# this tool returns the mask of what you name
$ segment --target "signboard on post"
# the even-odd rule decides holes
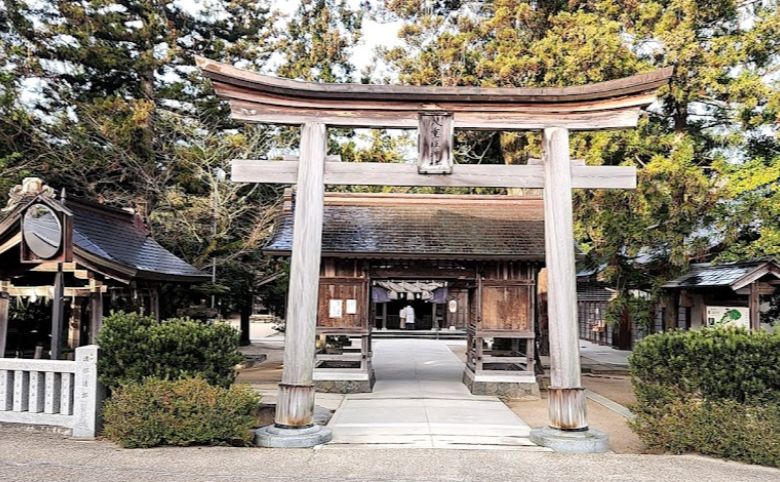
[[[708,326],[719,325],[726,325],[749,329],[750,327],[750,321],[749,308],[745,307],[711,306],[706,306],[706,318]]]
[[[452,150],[454,131],[452,114],[444,113],[420,113],[419,118],[418,143],[419,152],[418,169],[419,174],[452,174],[453,158]]]

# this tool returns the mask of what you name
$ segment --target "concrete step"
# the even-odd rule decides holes
[[[408,339],[432,339],[445,340],[466,339],[467,333],[463,330],[417,330],[413,331],[409,330],[372,330],[372,338],[377,339],[397,339],[401,338]]]
[[[535,445],[528,437],[518,437],[506,436],[500,437],[416,434],[401,435],[397,434],[373,434],[369,435],[347,434],[334,432],[333,440],[324,447],[333,449],[346,448],[418,448],[461,449],[477,449],[482,450],[489,449],[535,451],[551,451],[549,449]]]

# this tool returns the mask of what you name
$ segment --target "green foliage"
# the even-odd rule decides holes
[[[189,5],[164,0],[130,0],[112,3],[100,0],[31,2],[24,0],[8,0],[0,16],[4,26],[0,39],[0,64],[8,80],[7,98],[13,100],[26,90],[27,106],[0,105],[0,196],[24,175],[37,175],[56,188],[66,188],[68,196],[80,196],[124,208],[132,208],[149,221],[156,240],[200,269],[217,259],[218,284],[225,286],[237,270],[244,278],[265,277],[267,263],[260,260],[259,248],[270,230],[265,216],[280,194],[280,188],[239,185],[216,179],[215,168],[227,171],[230,158],[262,156],[269,148],[266,129],[246,128],[237,133],[225,107],[194,65],[196,54],[227,62],[243,61],[262,67],[275,51],[277,14],[270,11],[270,2],[250,0],[216,0]],[[224,305],[248,304],[246,290],[223,297]],[[31,95],[24,82],[33,81],[38,95]],[[31,117],[32,121],[12,115],[20,112]]]
[[[632,322],[647,329],[653,326],[654,320],[654,315],[655,299],[650,297],[646,298],[633,296],[625,293],[618,296],[609,302],[604,318],[606,322],[613,326],[618,324],[624,315]]]
[[[640,404],[649,406],[666,403],[673,399],[702,398],[708,400],[732,400],[742,403],[780,403],[780,340],[780,333],[750,332],[730,327],[718,327],[698,330],[665,332],[648,336],[637,345],[629,359],[633,384]]]
[[[286,27],[286,34],[277,47],[285,55],[285,60],[278,70],[279,75],[286,77],[307,80],[317,80],[327,82],[350,81],[354,66],[350,61],[350,50],[359,41],[362,16],[360,11],[351,9],[345,0],[301,0],[296,12]]]
[[[227,387],[235,380],[234,367],[244,359],[238,350],[239,332],[225,323],[206,324],[187,319],[173,319],[158,323],[153,318],[133,313],[118,312],[105,318],[98,341],[103,353],[98,363],[98,371],[101,382],[112,389],[124,384],[141,382],[150,377],[170,380],[198,376],[215,385]]]
[[[780,467],[780,408],[777,404],[759,405],[746,405],[730,400],[708,401],[676,400],[659,408],[638,412],[637,417],[629,424],[649,449],[681,454],[691,452],[749,463]]]
[[[185,446],[226,444],[237,445],[248,445],[252,439],[251,429],[256,426],[256,411],[260,402],[260,396],[247,385],[235,385],[225,388],[212,386],[200,378],[188,378],[175,381],[150,379],[142,383],[134,383],[120,386],[105,404],[103,412],[105,437],[127,448],[140,448],[167,445]]]
[[[573,156],[583,158],[591,165],[632,165],[638,167],[638,188],[634,191],[605,190],[576,192],[576,233],[582,249],[597,264],[607,264],[605,278],[621,292],[631,289],[651,289],[686,269],[690,260],[708,260],[720,254],[729,259],[775,254],[780,251],[778,185],[774,167],[780,154],[776,125],[780,111],[780,94],[773,74],[780,64],[780,12],[776,1],[744,2],[725,0],[716,2],[643,0],[627,2],[611,0],[534,1],[524,0],[496,0],[485,2],[422,2],[415,0],[385,1],[388,12],[404,21],[399,35],[403,44],[378,52],[401,82],[420,85],[543,86],[573,85],[618,78],[657,67],[672,66],[675,72],[670,86],[660,90],[660,102],[636,129],[617,132],[577,133],[572,136]],[[456,144],[459,162],[490,162],[523,163],[529,157],[539,157],[539,135],[524,133],[501,133],[500,138],[482,133],[460,133]],[[373,80],[391,81],[391,75]]]
[[[649,448],[678,453],[691,451],[729,459],[780,467],[780,370],[780,333],[750,332],[728,327],[718,327],[699,330],[666,332],[645,337],[635,348],[629,362],[637,403],[632,409],[637,417],[630,425]]]
[[[38,175],[70,193],[136,209],[150,220],[155,238],[198,267],[217,261],[217,285],[230,290],[221,299],[230,309],[250,302],[260,280],[280,269],[258,253],[270,230],[271,210],[279,198],[279,188],[231,185],[216,181],[213,172],[231,158],[255,158],[290,147],[272,132],[240,126],[228,119],[228,110],[192,65],[195,54],[233,63],[241,59],[256,71],[277,64],[279,75],[301,79],[342,82],[355,79],[351,53],[360,40],[363,17],[402,22],[398,44],[378,50],[379,60],[361,72],[361,82],[398,82],[417,85],[560,86],[608,80],[665,66],[675,67],[671,86],[660,89],[660,100],[635,130],[572,133],[572,154],[592,165],[638,166],[638,190],[576,191],[576,238],[592,262],[608,266],[603,277],[620,292],[652,289],[686,269],[690,261],[727,260],[780,255],[780,95],[776,74],[780,65],[780,12],[777,1],[699,0],[493,0],[473,3],[456,0],[387,0],[354,7],[346,0],[303,0],[284,23],[268,1],[224,0],[201,2],[193,9],[175,1],[127,0],[108,8],[105,0],[47,1],[6,0],[0,16],[0,164],[0,195],[26,175]],[[541,154],[539,133],[457,132],[455,155],[459,163],[522,163]],[[374,131],[361,142],[338,131],[343,160],[399,162],[410,149],[407,138]],[[33,102],[19,103],[32,84],[40,93]]]
[[[768,257],[780,257],[780,192],[780,154],[772,160],[758,158],[740,165],[735,165],[724,162],[717,164],[717,168],[728,181],[727,197],[733,201],[723,206],[722,218],[729,221],[726,225],[726,239],[724,243],[724,251],[719,254],[719,259],[729,261]]]

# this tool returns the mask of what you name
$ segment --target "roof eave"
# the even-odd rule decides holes
[[[168,282],[177,283],[196,283],[208,281],[211,277],[211,275],[206,273],[195,275],[176,274],[142,270],[138,270],[136,274],[136,279],[143,280]]]
[[[489,88],[460,86],[454,87],[363,84],[342,84],[309,82],[264,75],[217,62],[201,57],[196,57],[196,61],[206,77],[214,81],[265,93],[298,98],[337,100],[378,100],[385,96],[393,101],[495,103],[507,102],[538,103],[560,103],[605,100],[623,96],[652,92],[669,82],[674,68],[669,67],[638,75],[602,82],[578,86],[562,87],[503,87]]]
[[[545,258],[544,253],[513,255],[446,253],[431,254],[425,253],[354,252],[332,251],[323,251],[320,257],[362,259],[406,259],[429,260],[449,260],[472,261],[515,261],[544,262]],[[291,256],[291,250],[271,249],[263,249],[262,253],[267,256],[272,256],[287,257]]]
[[[730,285],[734,291],[741,289],[768,274],[771,274],[780,279],[780,266],[774,259],[763,263],[750,272],[745,275]]]

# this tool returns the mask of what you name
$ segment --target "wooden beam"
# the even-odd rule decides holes
[[[4,253],[9,250],[13,248],[21,243],[21,231],[0,245],[0,254]]]
[[[81,327],[82,307],[81,300],[76,297],[72,297],[70,307],[70,316],[68,322],[68,347],[75,350],[77,348],[81,345]]]
[[[103,315],[103,291],[106,286],[101,286],[99,282],[94,282],[94,286],[90,290],[89,296],[90,304],[90,344],[97,344],[97,338],[102,327]]]
[[[325,112],[342,111],[393,111],[405,116],[405,112],[430,113],[440,112],[525,113],[549,113],[568,114],[623,109],[635,107],[643,107],[654,101],[655,95],[654,91],[632,93],[607,99],[570,101],[562,103],[556,102],[536,102],[509,100],[487,102],[455,100],[445,100],[429,101],[390,99],[315,99],[261,92],[238,86],[219,83],[214,86],[217,94],[223,98],[246,102],[262,109],[269,106],[313,110]]]
[[[780,280],[780,268],[775,261],[768,261],[758,267],[753,271],[747,274],[732,284],[731,287],[734,291],[741,289],[762,278],[767,275],[771,275]]]
[[[452,174],[444,175],[423,175],[418,173],[416,165],[410,164],[382,163],[325,163],[324,184],[329,185],[367,185],[390,186],[526,188],[544,188],[544,167],[539,165],[454,165]],[[593,166],[571,165],[572,188],[595,189],[632,189],[636,187],[636,168],[629,166]],[[232,164],[232,180],[236,182],[293,184],[297,182],[298,163],[294,161],[234,160]]]
[[[548,272],[548,309],[551,371],[549,408],[550,426],[555,429],[570,430],[587,429],[585,399],[582,392],[579,353],[575,256],[573,240],[572,173],[569,151],[569,132],[561,127],[544,130],[543,138],[544,158],[544,208],[546,265]]]
[[[325,160],[327,162],[342,162],[342,158],[340,154],[336,154],[334,155],[326,155]],[[281,158],[282,161],[292,161],[297,162],[300,160],[299,156],[293,155],[282,155]]]
[[[60,360],[62,345],[62,331],[64,319],[64,274],[61,268],[55,275],[54,292],[52,300],[51,340],[51,351],[50,355],[52,360]]]
[[[160,320],[160,289],[158,284],[150,288],[150,315],[155,318],[159,322]]]
[[[674,69],[670,67],[619,79],[583,85],[563,87],[495,87],[489,88],[466,86],[413,86],[409,85],[306,82],[265,75],[197,56],[196,64],[213,83],[246,90],[249,94],[270,94],[285,99],[301,99],[311,102],[322,99],[346,102],[415,102],[429,104],[444,102],[473,105],[500,103],[566,104],[584,101],[607,101],[633,94],[651,92],[668,83]]]
[[[90,278],[88,270],[78,269],[76,262],[68,262],[66,263],[62,263],[62,271],[68,273],[73,273],[75,278],[85,280]],[[30,269],[30,271],[39,272],[51,272],[56,273],[58,270],[58,262],[43,262]]]
[[[9,309],[10,303],[9,294],[7,291],[7,282],[4,281],[0,281],[0,358],[4,358],[7,338],[9,315]]]
[[[754,281],[750,284],[749,307],[749,317],[750,329],[757,332],[760,328],[760,300],[759,285],[758,281]]]
[[[527,165],[538,166],[544,166],[544,160],[540,158],[529,158],[527,161]],[[571,159],[571,166],[585,166],[586,164],[585,159]]]
[[[52,286],[17,286],[9,285],[6,289],[10,297],[28,297],[32,296],[41,297],[47,297],[52,295]],[[94,290],[87,287],[64,287],[63,296],[67,298],[72,297],[88,297]],[[107,293],[107,288],[105,285],[100,288],[101,293]]]
[[[553,126],[563,126],[568,129],[584,131],[636,127],[641,111],[640,107],[631,107],[621,109],[590,112],[564,113],[557,112],[553,109],[547,112],[453,112],[453,128],[457,130],[498,130],[509,131],[540,130]],[[264,105],[242,100],[230,99],[230,103],[233,119],[254,123],[293,125],[314,122],[320,122],[333,127],[356,127],[402,129],[418,129],[418,111],[374,110],[325,110]]]
[[[324,171],[327,137],[325,125],[317,123],[303,125],[301,137],[301,160],[296,179],[298,188],[293,230],[293,247],[289,279],[283,374],[279,387],[275,418],[276,426],[288,428],[304,428],[312,425],[315,389],[313,381],[318,293],[324,206]]]

